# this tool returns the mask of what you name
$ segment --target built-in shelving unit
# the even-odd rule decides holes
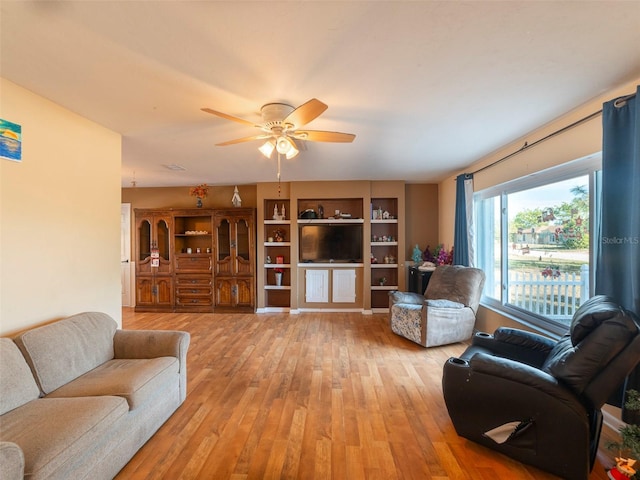
[[[264,199],[264,206],[265,218],[263,222],[264,236],[263,246],[265,263],[263,264],[265,307],[271,310],[289,310],[291,294],[291,236],[290,203],[288,199]],[[280,280],[276,279],[279,272]],[[271,215],[270,219],[266,215]]]
[[[364,310],[363,288],[364,256],[364,237],[363,198],[299,198],[297,205],[298,213],[306,212],[310,215],[300,215],[296,222],[298,234],[299,262],[297,266],[298,278],[297,304],[301,310],[329,309],[342,310]]]
[[[258,313],[287,312],[294,314],[306,311],[355,311],[368,314],[388,312],[388,292],[405,288],[405,224],[404,220],[405,184],[401,181],[358,181],[354,182],[301,182],[260,184],[257,189],[258,221],[260,226],[258,234]],[[277,283],[275,273],[282,269],[282,280]],[[378,260],[371,263],[372,256]]]
[[[399,282],[398,245],[398,198],[371,198],[371,238],[370,242],[371,250],[371,283],[370,287],[371,297],[371,308],[373,312],[383,312],[388,310],[388,291],[397,290]]]

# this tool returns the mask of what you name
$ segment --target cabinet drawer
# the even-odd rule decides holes
[[[176,272],[206,272],[211,271],[211,255],[185,254],[180,254],[175,256],[176,268]]]
[[[199,286],[195,285],[193,286],[178,286],[176,289],[176,295],[181,296],[212,296],[212,290],[211,286]]]
[[[176,284],[178,287],[201,286],[212,286],[212,279],[211,275],[190,276],[184,275],[176,275]]]
[[[178,295],[176,298],[176,304],[179,306],[212,306],[213,302],[212,301],[212,295],[199,297],[197,296],[189,297],[191,296],[182,296]]]

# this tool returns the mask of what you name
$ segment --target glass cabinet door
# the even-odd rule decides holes
[[[141,262],[149,258],[151,254],[151,222],[145,219],[140,222],[138,233],[138,261]]]
[[[169,259],[169,227],[165,219],[160,219],[157,223],[157,239],[159,254],[161,258],[168,261]]]
[[[252,270],[251,271],[250,258],[251,260],[250,251],[251,244],[250,239],[250,228],[247,219],[243,218],[239,218],[236,223],[236,237],[237,241],[235,270],[237,274],[250,274]]]
[[[250,246],[249,241],[249,228],[245,219],[240,219],[237,223],[237,229],[236,233],[237,237],[237,256],[247,261],[249,260],[249,250]]]
[[[216,228],[217,242],[216,273],[223,274],[231,274],[231,250],[233,246],[232,244],[231,225],[227,218],[221,218]]]

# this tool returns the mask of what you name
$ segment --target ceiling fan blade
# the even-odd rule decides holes
[[[216,146],[224,146],[236,144],[251,141],[269,138],[273,137],[270,135],[264,134],[266,135],[259,135],[247,137],[245,137],[224,142],[220,143],[217,143]]]
[[[326,104],[314,98],[303,104],[291,112],[282,122],[285,125],[290,124],[294,126],[293,128],[298,128],[312,121],[324,112],[328,107]]]
[[[256,125],[255,123],[236,117],[220,112],[214,110],[209,108],[202,108],[201,110],[208,113],[218,116],[222,118],[240,123],[246,125],[260,128],[260,125]]]
[[[325,131],[305,130],[297,130],[293,132],[290,132],[289,135],[297,139],[310,141],[325,142],[331,142],[350,143],[355,139],[355,135],[346,133]]]

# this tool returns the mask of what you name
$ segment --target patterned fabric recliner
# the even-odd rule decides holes
[[[424,295],[410,292],[393,291],[389,293],[390,306],[389,311],[390,326],[393,332],[425,347],[430,347],[468,340],[472,336],[476,315],[486,276],[482,270],[469,267],[445,265],[436,268],[431,277]]]
[[[510,328],[500,328],[492,335],[477,332],[472,343],[459,358],[451,358],[445,363],[443,375],[443,392],[449,414],[459,435],[523,462],[571,480],[586,480],[593,466],[598,446],[602,422],[601,407],[618,388],[640,360],[640,331],[637,316],[621,307],[605,296],[596,296],[585,302],[574,314],[569,332],[557,342],[534,333]]]

